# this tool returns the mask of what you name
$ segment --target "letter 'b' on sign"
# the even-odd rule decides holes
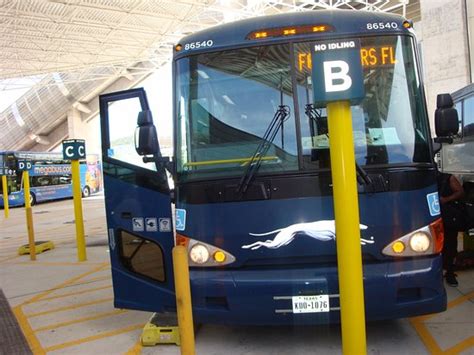
[[[85,140],[79,139],[74,139],[70,140],[65,140],[62,142],[63,148],[63,159],[68,160],[76,160],[85,159],[86,157],[85,144]]]
[[[328,92],[334,92],[345,91],[349,89],[352,85],[352,78],[348,75],[349,71],[349,66],[345,61],[340,60],[338,61],[328,61],[323,63],[324,67],[325,91]]]
[[[352,104],[356,104],[362,100],[365,95],[362,66],[360,56],[360,41],[357,39],[347,39],[343,40],[328,41],[321,43],[315,43],[312,49],[312,75],[314,102],[316,107],[325,107],[328,102],[334,101],[349,100]]]

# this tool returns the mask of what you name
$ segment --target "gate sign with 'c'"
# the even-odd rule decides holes
[[[28,171],[32,169],[32,164],[30,160],[22,159],[17,161],[17,169],[20,171]]]
[[[315,107],[325,107],[327,102],[345,100],[349,100],[353,105],[359,102],[364,98],[365,93],[362,68],[360,54],[360,41],[357,39],[347,39],[343,40],[339,40],[320,42],[315,42],[312,51],[312,76],[314,101]]]
[[[73,139],[69,140],[65,140],[62,142],[63,150],[63,159],[68,160],[77,160],[84,159],[86,158],[85,141],[86,140],[78,139]]]

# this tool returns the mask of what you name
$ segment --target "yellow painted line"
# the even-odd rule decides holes
[[[444,352],[444,354],[453,355],[458,354],[463,351],[471,347],[474,347],[474,336],[469,337],[471,338],[466,339],[463,341],[448,349]]]
[[[31,318],[53,313],[61,312],[64,311],[74,309],[85,307],[91,305],[108,302],[113,300],[113,298],[103,298],[105,299],[101,299],[83,303],[66,306],[56,308],[43,311],[39,312],[26,314],[27,317]]]
[[[474,291],[473,291],[469,293],[452,301],[448,303],[448,309],[456,306],[472,298],[474,298]]]
[[[104,332],[96,335],[75,340],[67,342],[60,344],[54,345],[44,349],[47,352],[54,351],[81,344],[108,337],[109,337],[133,331],[138,329],[142,329],[144,326],[144,324],[138,324],[127,327],[115,330],[108,332]]]
[[[142,348],[141,339],[140,337],[133,347],[128,350],[124,355],[140,355],[142,351]]]
[[[111,275],[107,275],[109,276],[103,276],[87,279],[81,280],[80,282],[74,283],[67,286],[74,286],[81,285],[97,281],[107,280],[111,280]]]
[[[13,307],[13,312],[17,320],[28,343],[30,348],[35,355],[45,355],[46,353],[42,347],[39,341],[31,327],[27,319],[23,313],[20,306]]]
[[[474,291],[447,303],[447,309],[453,308],[454,307],[474,297]],[[430,319],[440,314],[441,313],[433,313],[435,314],[430,314],[414,317],[410,319],[417,322],[422,322]]]
[[[108,263],[104,263],[104,264],[93,269],[85,273],[81,274],[66,281],[61,284],[41,293],[30,299],[24,302],[23,304],[30,303],[34,302],[45,297],[55,291],[65,287],[66,286],[71,285],[85,277],[101,270],[108,266]]]
[[[432,313],[434,314],[430,314],[419,316],[414,317],[410,318],[410,321],[417,322],[423,322],[436,316],[442,313]]]
[[[68,297],[97,291],[110,288],[112,287],[111,285],[107,285],[107,286],[98,287],[85,290],[72,292],[44,298],[41,299],[33,302],[28,302],[28,301],[24,304],[30,304],[36,302],[48,301],[50,300]]]
[[[56,329],[70,325],[103,318],[120,314],[128,312],[127,310],[113,310],[113,311],[98,313],[91,316],[79,318],[77,318],[71,321],[62,322],[53,324],[35,329],[34,330],[35,332],[39,332],[49,330]]]
[[[410,320],[410,321],[412,325],[415,329],[426,347],[431,354],[441,354],[442,352],[441,348],[440,348],[431,334],[428,330],[424,325],[423,323],[415,321]]]
[[[431,334],[425,326],[423,322],[441,313],[436,313],[412,318],[411,317],[410,321],[412,325],[415,329],[430,353],[435,354],[439,354],[443,352]],[[457,344],[443,353],[452,354],[457,354],[461,351],[469,347],[474,345],[474,337],[471,337]],[[447,308],[448,310],[464,302],[469,300],[474,297],[474,291],[447,303]]]

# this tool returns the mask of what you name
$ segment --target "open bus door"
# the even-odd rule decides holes
[[[145,91],[141,88],[107,94],[100,96],[100,113],[101,121],[105,203],[111,259],[112,274],[115,300],[115,307],[122,308],[155,311],[174,311],[175,303],[173,271],[171,255],[174,242],[170,193],[165,170],[152,158],[160,158],[158,142],[150,113]],[[149,126],[154,130],[144,132],[153,137],[157,153],[145,160],[137,152],[135,146],[137,123],[143,121],[144,113]]]

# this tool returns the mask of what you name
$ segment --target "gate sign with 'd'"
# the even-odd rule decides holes
[[[20,160],[20,158],[17,162],[17,169],[20,171],[28,171],[32,169],[32,164],[30,160],[24,159]]]
[[[356,104],[364,98],[365,94],[362,68],[360,54],[360,41],[357,39],[347,39],[343,40],[339,40],[320,42],[314,43],[312,50],[312,76],[314,103],[316,107],[325,107],[327,102],[335,101],[348,100],[353,104]]]
[[[85,144],[85,140],[79,139],[73,139],[69,140],[65,140],[62,142],[63,150],[63,159],[68,160],[76,160],[85,159],[86,157]]]

